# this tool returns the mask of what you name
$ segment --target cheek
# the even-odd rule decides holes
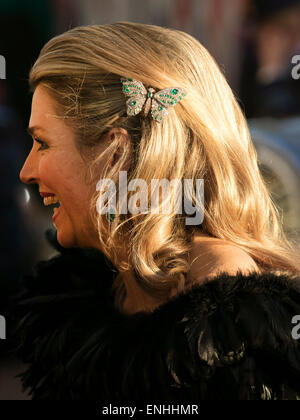
[[[40,162],[39,171],[41,182],[52,191],[58,195],[66,208],[72,209],[72,212],[79,213],[86,213],[91,195],[96,187],[92,188],[91,185],[86,185],[85,174],[85,167],[79,162],[72,162],[68,159],[62,159],[61,156],[53,156],[49,157],[45,156]],[[77,167],[77,171],[73,169]]]
[[[76,163],[72,163],[66,159],[62,159],[62,156],[53,154],[50,156],[43,156],[40,161],[39,168],[39,173],[41,181],[51,188],[51,191],[59,193],[57,192],[66,186],[69,190],[70,188],[78,183],[79,177],[80,169]],[[78,171],[75,171],[74,168],[78,168]]]
[[[52,158],[47,158],[49,157],[45,156],[41,158],[39,165],[39,176],[41,180],[42,184],[44,184],[49,187],[52,192],[54,186],[57,185],[58,181],[62,176],[61,172],[61,168],[58,165],[56,160]],[[54,191],[55,193],[55,188]]]

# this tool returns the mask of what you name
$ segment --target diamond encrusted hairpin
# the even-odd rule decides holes
[[[140,113],[144,107],[143,114],[147,116],[151,107],[151,114],[154,120],[158,122],[162,121],[168,113],[167,108],[174,106],[185,97],[187,93],[183,88],[173,87],[162,90],[155,93],[155,89],[150,87],[147,91],[142,82],[129,78],[121,77],[121,82],[123,86],[122,90],[125,96],[130,97],[126,102],[128,116],[134,116]]]

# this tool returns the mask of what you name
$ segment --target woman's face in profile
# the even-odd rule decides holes
[[[56,117],[54,101],[45,89],[40,84],[36,89],[33,96],[29,128],[33,138],[33,145],[20,173],[21,181],[28,184],[38,183],[40,193],[51,193],[56,195],[60,202],[60,207],[54,222],[57,230],[57,238],[59,243],[66,248],[77,246],[86,247],[94,246],[98,241],[97,233],[93,225],[89,212],[89,202],[92,195],[95,191],[95,185],[88,185],[86,180],[87,166],[75,146],[75,136],[71,128],[64,123],[63,119]],[[55,203],[54,207],[59,206]]]

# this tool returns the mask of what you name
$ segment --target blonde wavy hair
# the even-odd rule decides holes
[[[150,25],[127,22],[118,23],[76,27],[50,40],[43,48],[30,73],[29,83],[33,92],[39,83],[46,87],[55,101],[60,114],[75,131],[78,150],[89,158],[92,177],[100,175],[95,170],[99,161],[106,162],[101,178],[117,179],[118,173],[129,160],[128,181],[138,178],[145,180],[149,187],[152,179],[193,179],[204,179],[205,198],[204,205],[204,221],[200,227],[185,225],[185,213],[178,214],[171,210],[169,214],[118,214],[113,224],[106,223],[104,217],[95,211],[97,192],[90,203],[103,252],[120,272],[113,285],[120,301],[124,298],[124,285],[120,274],[128,269],[133,271],[140,286],[154,296],[166,297],[174,287],[183,287],[189,268],[186,258],[191,249],[191,237],[199,230],[237,245],[248,253],[262,269],[300,273],[299,250],[285,236],[278,212],[265,185],[257,163],[257,155],[251,140],[245,118],[224,76],[208,51],[193,37],[181,31]],[[161,90],[167,87],[181,87],[187,90],[187,96],[171,110],[163,122],[159,124],[149,116],[127,117],[124,97],[120,81],[121,76],[139,80],[146,86]],[[132,148],[124,146],[124,134],[120,131],[100,155],[97,148],[111,128],[122,128],[128,131]],[[118,251],[123,239],[126,244],[128,259],[120,260]],[[119,160],[114,164],[111,158],[118,152]],[[170,203],[174,198],[173,190],[169,191]],[[194,205],[196,194],[193,189],[192,196]]]

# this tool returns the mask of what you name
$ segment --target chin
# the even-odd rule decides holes
[[[60,229],[57,229],[57,240],[60,245],[65,248],[71,248],[76,247],[78,246],[74,237],[74,235],[60,232]]]

